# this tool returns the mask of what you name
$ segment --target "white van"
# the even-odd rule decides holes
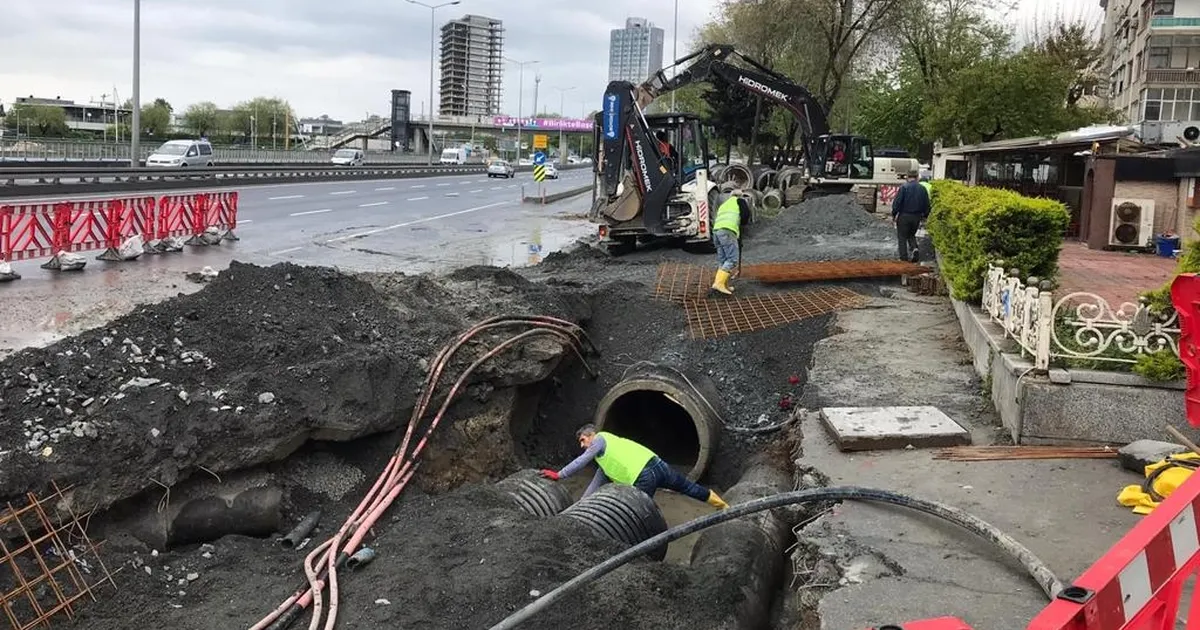
[[[214,153],[212,145],[206,140],[172,140],[166,142],[154,151],[146,160],[146,167],[170,168],[209,167],[214,166]]]
[[[335,165],[348,166],[362,166],[364,162],[364,156],[362,151],[358,149],[338,149],[331,158],[331,163]]]
[[[459,147],[457,148],[446,148],[443,152],[440,159],[440,164],[445,165],[460,165],[465,164],[467,160],[468,152],[465,147]]]

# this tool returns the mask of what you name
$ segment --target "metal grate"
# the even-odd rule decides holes
[[[841,287],[824,287],[813,290],[763,294],[744,297],[721,297],[709,299],[689,299],[684,301],[689,330],[692,339],[713,339],[733,334],[767,329],[838,310],[863,306],[868,301],[865,297]]]
[[[930,270],[920,265],[901,261],[881,260],[861,261],[797,262],[752,264],[743,266],[740,277],[744,279],[753,279],[764,284],[886,277],[924,274]],[[689,299],[698,299],[707,294],[712,283],[715,268],[683,263],[661,263],[658,268],[654,298],[679,303]]]
[[[54,493],[45,499],[29,492],[23,505],[16,507],[10,502],[0,512],[0,607],[12,630],[24,630],[50,627],[50,619],[59,615],[73,618],[75,602],[87,595],[95,601],[95,589],[106,582],[116,588],[111,575],[99,557],[97,547],[89,540],[80,517],[71,510],[70,501],[57,486],[53,485]]]

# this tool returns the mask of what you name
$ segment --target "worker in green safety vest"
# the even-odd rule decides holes
[[[932,186],[931,182],[932,174],[929,170],[922,170],[920,173],[920,184],[926,191],[932,201]]]
[[[733,289],[728,286],[728,282],[736,267],[740,264],[741,248],[741,227],[749,222],[750,216],[749,204],[741,195],[742,190],[734,190],[729,197],[718,207],[712,229],[713,238],[717,252],[719,265],[711,289],[726,295],[732,295]]]
[[[598,465],[598,470],[582,496],[587,496],[607,482],[634,486],[653,498],[657,488],[666,488],[704,502],[721,510],[729,507],[715,492],[688,479],[669,465],[648,448],[632,440],[620,437],[605,431],[597,431],[595,425],[587,424],[576,433],[579,443],[585,452],[561,470],[543,469],[540,476],[553,480],[560,480],[571,476],[593,461]]]

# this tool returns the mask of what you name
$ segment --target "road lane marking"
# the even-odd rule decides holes
[[[414,220],[350,235],[330,239],[324,242],[325,244],[363,238],[372,235],[392,230],[460,215],[466,214],[513,203],[509,201],[503,201],[472,208]]]
[[[458,183],[461,185],[468,185],[472,183],[471,181],[463,181]]]
[[[507,187],[509,188],[514,188],[518,185],[514,184],[512,184]]]
[[[326,208],[328,209],[323,209],[311,211],[306,211],[288,214],[293,217],[331,212],[334,209],[330,208]]]
[[[384,205],[388,203],[387,201],[379,201],[381,202],[376,202],[361,204],[357,207],[363,208],[368,207],[372,207]]]
[[[253,223],[253,220],[241,220],[237,222],[239,225],[244,224]]]
[[[298,246],[300,247],[295,247],[277,251],[267,254],[271,256],[276,256],[292,252],[297,251],[303,248],[303,246]]]
[[[451,184],[447,183],[439,183],[436,185],[440,187],[444,186],[448,186]]]
[[[503,186],[494,186],[496,187],[492,187],[491,190],[499,190],[503,189]]]
[[[427,186],[423,184],[421,185],[414,185],[409,188],[424,188]]]
[[[336,191],[328,193],[331,195],[340,195],[353,194],[357,191],[353,190],[348,190],[350,191]]]
[[[413,201],[426,200],[430,198],[427,196],[422,196],[420,197],[416,197],[407,199],[407,201]]]
[[[381,188],[376,188],[375,191],[390,191],[395,190],[395,187],[379,187]]]
[[[472,190],[468,192],[470,193],[478,193],[483,192],[483,189],[475,189],[477,190]]]
[[[287,195],[285,196],[269,197],[268,200],[286,200],[303,198],[305,195]]]

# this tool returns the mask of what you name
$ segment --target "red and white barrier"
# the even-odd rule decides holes
[[[140,197],[4,205],[0,206],[0,263],[50,257],[41,267],[49,269],[64,269],[61,260],[64,254],[100,250],[99,260],[118,261],[130,259],[119,251],[123,243],[135,236],[148,243],[171,237],[191,237],[188,243],[194,245],[216,244],[224,240],[238,240],[234,232],[237,226],[238,192],[222,192],[164,196],[160,198]],[[73,265],[69,268],[79,269],[83,265]],[[147,247],[147,251],[165,251]]]

